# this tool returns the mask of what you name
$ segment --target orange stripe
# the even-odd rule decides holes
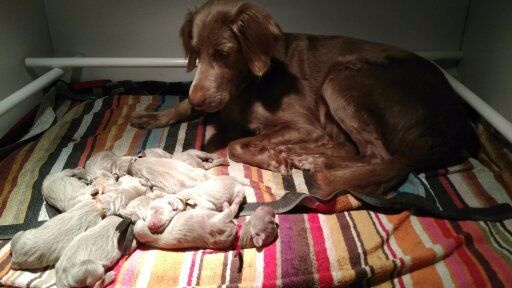
[[[10,172],[5,182],[4,183],[4,188],[0,197],[0,203],[3,203],[4,199],[9,195],[12,190],[15,183],[17,183],[17,178],[23,167],[22,165],[26,163],[26,157],[29,151],[33,151],[29,148],[31,148],[32,144],[31,145],[24,147],[19,153],[14,161],[13,165],[10,170]]]
[[[207,253],[203,253],[202,256],[203,257],[202,262],[200,274],[200,278],[198,280],[197,284],[202,286],[205,285],[213,285],[211,286],[217,285],[221,283],[222,275],[223,268],[226,263],[224,263],[225,253],[223,252],[216,253],[211,254]]]
[[[436,261],[436,254],[434,250],[425,246],[423,242],[415,230],[410,220],[401,223],[403,224],[395,231],[394,236],[396,242],[404,254],[410,256],[412,263],[408,270],[412,271],[421,268],[425,271],[428,271],[429,282],[428,282],[431,287],[441,287],[443,283],[437,271],[433,265]],[[425,275],[421,274],[410,274],[413,284],[421,284],[426,282],[419,282],[424,280]]]
[[[7,272],[8,274],[8,270],[9,271],[11,267],[11,263],[9,262],[0,272],[0,278],[4,277]],[[7,252],[6,255],[8,254]],[[4,258],[5,260],[5,257]],[[3,262],[3,259],[2,260]],[[7,284],[7,281],[6,282]]]
[[[181,268],[183,264],[185,252],[159,251],[156,256],[155,263],[152,268],[152,272],[151,277],[148,283],[147,287],[164,287],[179,283],[180,277]]]

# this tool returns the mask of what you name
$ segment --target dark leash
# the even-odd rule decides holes
[[[305,193],[291,192],[286,193],[281,199],[270,202],[247,203],[242,206],[239,212],[239,216],[247,216],[251,214],[260,206],[266,205],[271,207],[279,214],[286,213],[297,207],[306,207],[322,213],[329,213],[342,212],[336,211],[336,199],[340,196],[350,194],[362,202],[372,207],[387,209],[406,210],[414,210],[425,213],[432,216],[452,220],[468,220],[497,222],[512,218],[512,206],[507,203],[499,204],[484,208],[472,208],[440,209],[433,203],[428,201],[424,197],[408,193],[400,193],[390,198],[378,195],[373,195],[360,193],[348,190],[340,190],[325,198]]]
[[[129,217],[117,213],[112,215],[122,218],[122,220],[115,228],[116,231],[120,233],[117,244],[118,244],[118,249],[121,251],[122,255],[126,255],[128,251],[129,251],[134,239],[134,228],[135,222]]]

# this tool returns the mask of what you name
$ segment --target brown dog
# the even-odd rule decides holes
[[[248,130],[253,136],[232,141],[227,148],[232,160],[275,171],[287,172],[292,167],[316,171],[324,196],[340,189],[350,189],[366,193],[381,193],[400,183],[409,172],[443,164],[463,154],[463,150],[474,140],[473,133],[454,92],[440,71],[428,61],[414,54],[395,47],[339,36],[320,36],[284,33],[265,10],[253,4],[236,1],[218,0],[208,2],[188,13],[181,29],[181,35],[188,60],[188,70],[197,69],[187,100],[168,110],[154,113],[140,112],[132,116],[131,125],[141,128],[160,127],[191,119],[202,113],[219,111],[226,122]]]

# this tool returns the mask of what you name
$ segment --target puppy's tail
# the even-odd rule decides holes
[[[351,167],[327,170],[317,173],[316,178],[320,189],[316,189],[312,192],[322,197],[328,197],[337,191],[347,189],[360,193],[371,194],[382,194],[391,190],[403,182],[409,173],[415,169],[406,162],[397,158],[393,158],[376,163],[366,164],[360,164],[356,163]]]

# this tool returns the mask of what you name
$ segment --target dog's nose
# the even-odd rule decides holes
[[[188,100],[191,105],[195,107],[200,107],[204,104],[205,100],[205,98],[203,97],[199,97],[195,98],[189,97]]]
[[[206,98],[206,93],[205,89],[197,86],[193,86],[189,94],[188,100],[191,105],[195,107],[200,107],[204,105]]]

